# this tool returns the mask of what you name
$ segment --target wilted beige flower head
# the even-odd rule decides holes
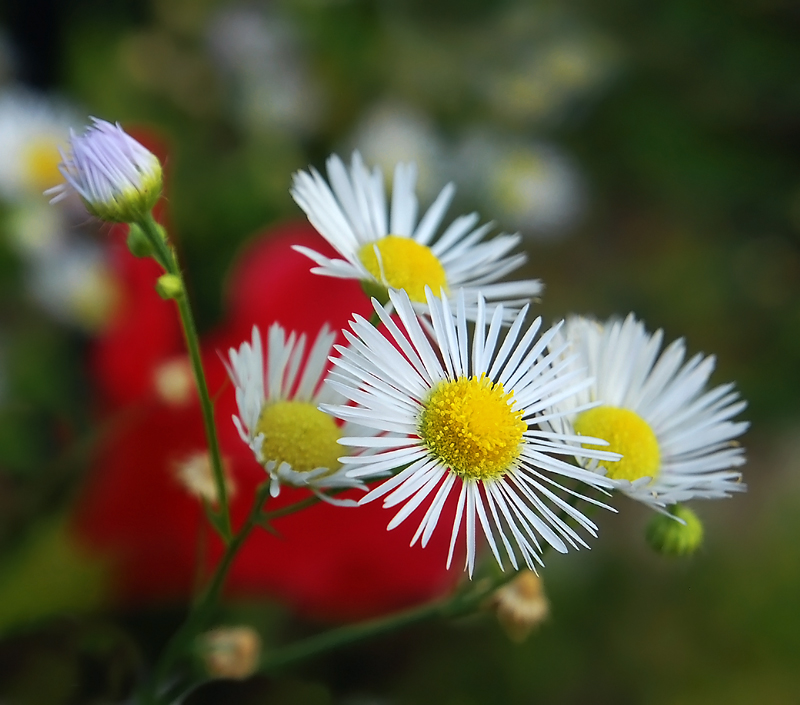
[[[511,639],[518,642],[524,641],[536,627],[547,618],[549,611],[549,605],[543,589],[542,579],[531,570],[522,570],[512,581],[498,590],[493,597],[492,602],[499,620]]]
[[[259,662],[261,651],[261,640],[257,632],[249,626],[238,626],[234,627],[220,627],[207,632],[199,637],[199,648],[202,659],[209,675],[219,678],[240,679],[247,678],[255,672]]]
[[[198,451],[176,463],[174,467],[176,479],[192,496],[214,505],[218,502],[217,487],[214,478],[212,464],[208,451]],[[228,463],[223,458],[223,470],[228,497],[234,496],[236,488],[232,479]]]

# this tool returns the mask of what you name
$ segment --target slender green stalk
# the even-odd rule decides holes
[[[315,505],[324,500],[317,495],[313,494],[307,498],[286,506],[267,512],[262,513],[260,521],[262,525],[268,524],[275,519],[283,517],[297,512]],[[327,491],[326,495],[331,497],[346,491],[349,488],[334,488]]]
[[[292,514],[296,512],[314,505],[321,501],[315,494],[305,499],[269,512],[263,512],[261,519],[262,523],[268,523],[275,519]]]
[[[219,504],[219,512],[220,522],[217,528],[221,530],[222,536],[227,543],[231,541],[232,531],[227,488],[224,475],[221,453],[215,425],[213,407],[203,369],[202,364],[198,338],[190,306],[184,293],[177,302],[199,394],[203,417]]]
[[[389,617],[331,630],[284,647],[264,658],[259,671],[271,672],[318,655],[358,641],[371,638],[403,628],[441,615],[444,603],[436,602]]]
[[[498,589],[518,576],[518,571],[511,571],[489,579],[481,580],[468,584],[467,588],[457,593],[448,599],[431,603],[383,618],[346,626],[323,633],[279,649],[263,658],[260,670],[265,673],[277,670],[352,643],[395,631],[433,618],[453,618],[469,613],[482,604]],[[576,506],[582,498],[572,494],[567,501],[570,506]],[[551,545],[546,542],[542,547],[541,555],[545,556]],[[563,510],[558,513],[563,519],[568,520],[567,514]]]
[[[395,631],[433,618],[452,618],[471,612],[488,598],[499,588],[517,576],[517,571],[513,571],[473,586],[473,590],[458,593],[449,599],[434,602],[390,616],[336,629],[317,635],[280,649],[264,658],[260,668],[261,672],[271,672],[352,643]]]
[[[160,228],[150,214],[138,224],[146,234],[154,248],[154,257],[168,273],[176,276],[180,279],[182,292],[176,299],[185,339],[198,391],[220,509],[218,514],[212,516],[214,526],[221,535],[226,544],[230,543],[233,535],[221,454],[214,419],[214,410],[203,368],[198,335],[192,312],[187,298],[185,282],[174,252],[165,241]]]
[[[177,659],[187,652],[198,632],[202,630],[212,615],[233,562],[240,549],[253,530],[264,518],[263,506],[269,495],[269,483],[265,482],[258,490],[254,504],[248,517],[240,529],[227,544],[226,549],[206,588],[194,604],[185,622],[173,636],[167,645],[155,669],[150,689],[144,702],[159,703],[158,688],[167,678]]]

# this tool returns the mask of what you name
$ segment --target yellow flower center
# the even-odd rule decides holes
[[[57,167],[61,160],[58,148],[58,143],[54,140],[42,139],[27,146],[23,159],[27,167],[28,177],[32,186],[38,190],[44,190],[62,182],[63,178]]]
[[[101,331],[105,325],[109,323],[121,303],[122,295],[120,284],[112,273],[106,267],[98,266],[85,273],[81,282],[71,293],[70,300],[71,307],[78,321],[89,331]]]
[[[586,448],[606,450],[618,453],[624,456],[618,461],[600,461],[599,465],[606,467],[608,478],[633,481],[646,476],[656,479],[660,466],[660,452],[657,438],[649,424],[633,411],[627,409],[605,406],[601,406],[581,413],[575,421],[574,428],[578,434],[592,436],[608,441],[609,447],[583,443]]]
[[[490,190],[494,200],[508,210],[514,213],[525,213],[530,209],[532,201],[536,201],[536,193],[541,190],[547,176],[546,169],[542,160],[533,155],[518,154],[502,161],[499,165],[490,182]]]
[[[428,448],[462,478],[488,480],[502,476],[514,463],[519,455],[524,433],[528,426],[522,419],[523,412],[513,409],[513,392],[506,393],[501,383],[493,383],[483,375],[441,382],[433,390],[421,415],[419,433]]]
[[[322,467],[328,468],[331,474],[341,466],[337,459],[343,454],[343,447],[337,442],[341,435],[340,430],[333,418],[318,409],[311,403],[295,401],[279,401],[267,405],[262,412],[255,429],[256,433],[263,433],[266,437],[261,451],[265,459],[288,463],[295,472],[306,472]]]
[[[369,272],[377,281],[395,289],[404,289],[412,301],[425,303],[425,287],[429,286],[434,294],[438,295],[441,288],[447,288],[447,280],[444,268],[438,259],[427,246],[422,245],[407,237],[389,235],[379,240],[363,245],[359,251],[359,258]]]

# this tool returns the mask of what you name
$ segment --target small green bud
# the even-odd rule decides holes
[[[128,248],[133,255],[138,258],[143,258],[152,256],[154,252],[151,242],[141,227],[134,223],[129,226],[129,232],[127,240],[127,244]]]
[[[159,295],[165,300],[176,299],[183,295],[183,287],[181,279],[177,275],[171,274],[164,274],[157,279],[156,289]]]
[[[686,507],[677,504],[668,508],[669,515],[657,514],[652,518],[646,529],[646,539],[651,548],[662,555],[685,556],[693,554],[702,544],[704,530],[701,521],[693,511]]]

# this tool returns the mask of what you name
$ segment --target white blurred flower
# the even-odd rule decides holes
[[[189,494],[202,501],[215,505],[218,501],[218,494],[211,460],[208,451],[197,451],[174,463],[173,468],[176,480]],[[233,497],[237,491],[231,475],[229,463],[223,458],[223,475],[228,498]]]
[[[489,41],[479,43],[472,60],[474,69],[467,74],[473,94],[484,101],[493,116],[520,129],[557,124],[562,122],[602,90],[614,75],[620,62],[620,51],[611,37],[591,26],[567,7],[557,4],[534,7],[518,3],[499,16]]]
[[[58,166],[60,159],[58,147],[69,138],[69,125],[75,122],[75,114],[66,104],[43,94],[19,87],[0,89],[0,183],[0,198],[12,202],[30,198],[41,199],[43,191],[60,183],[62,179]]]
[[[27,288],[32,299],[51,315],[62,322],[91,331],[99,330],[109,319],[119,300],[119,291],[117,283],[108,265],[102,247],[91,241],[75,242],[67,242],[52,248],[32,261],[27,279]]]
[[[27,201],[24,205],[18,206],[12,209],[6,222],[9,239],[9,243],[15,251],[27,260],[34,260],[47,257],[49,252],[62,247],[68,235],[65,231],[64,214],[57,209],[51,208],[43,197],[40,201],[34,200]]]
[[[554,144],[501,138],[490,133],[476,131],[467,135],[457,149],[452,168],[460,177],[467,188],[495,214],[503,226],[518,229],[525,235],[551,238],[561,236],[575,224],[584,211],[586,199],[584,184],[576,165]]]
[[[210,22],[210,34],[208,40],[210,49],[232,90],[235,110],[245,126],[255,130],[276,128],[299,134],[312,132],[319,123],[324,107],[324,102],[320,85],[313,77],[305,59],[297,33],[288,21],[270,12],[264,12],[252,6],[235,5],[223,8]]]
[[[549,46],[538,45],[535,49],[521,52],[517,65],[511,67],[499,66],[485,76],[477,88],[498,115],[521,125],[533,123],[550,123],[562,120],[565,112],[570,106],[594,91],[608,79],[613,67],[613,56],[604,44],[571,38],[559,43],[553,43]]]
[[[161,401],[172,406],[184,406],[192,399],[195,392],[195,384],[192,367],[188,355],[184,354],[168,359],[156,367],[153,374],[153,383],[157,394]]]
[[[375,163],[384,173],[391,174],[398,162],[412,162],[417,165],[419,194],[426,200],[435,197],[438,186],[442,181],[442,167],[445,147],[432,121],[422,112],[405,105],[394,103],[380,103],[365,114],[348,140],[348,150],[357,149],[368,163]]]

